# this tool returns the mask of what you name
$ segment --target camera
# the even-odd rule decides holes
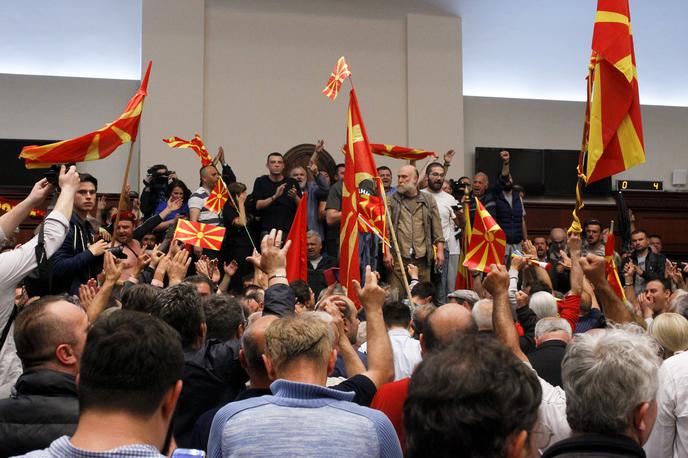
[[[147,171],[148,176],[150,177],[148,183],[145,179],[143,184],[149,185],[153,187],[164,188],[167,186],[170,176],[175,172],[167,169],[167,167],[163,164],[159,164],[150,167]]]
[[[456,181],[452,179],[449,180],[452,192],[451,193],[456,200],[460,202],[463,200],[465,194],[465,190],[468,186],[469,191],[471,186],[467,184],[460,181]]]
[[[128,255],[124,254],[124,247],[122,246],[115,246],[107,249],[106,251],[110,252],[115,258],[122,259],[126,259]]]
[[[61,166],[60,164],[53,164],[43,176],[49,183],[56,187],[59,187],[59,177]],[[65,164],[66,168],[76,164],[70,163],[72,164]]]

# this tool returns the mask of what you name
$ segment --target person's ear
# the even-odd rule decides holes
[[[328,376],[334,369],[336,363],[337,357],[337,350],[333,349],[330,354],[328,362],[327,371]]]
[[[649,430],[654,426],[654,420],[650,416],[650,403],[644,402],[635,408],[633,412],[633,425],[639,436],[638,440],[642,443],[642,438],[649,436]]]
[[[508,442],[506,449],[506,458],[521,458],[527,456],[528,448],[528,435],[529,437],[528,431],[522,430],[517,433],[512,434],[507,440]]]
[[[262,356],[263,361],[265,365],[267,374],[271,381],[272,380],[276,380],[278,378],[277,377],[274,366],[271,359],[266,355],[264,353]]]
[[[78,364],[78,358],[74,350],[71,345],[65,343],[57,346],[55,350],[55,356],[57,360],[61,365],[68,366],[73,366]]]
[[[161,412],[164,419],[171,418],[175,411],[176,404],[181,392],[183,384],[182,380],[178,380],[171,388],[170,387],[163,398],[163,401],[161,405]]]

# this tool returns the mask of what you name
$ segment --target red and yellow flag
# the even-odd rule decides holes
[[[469,269],[489,272],[489,264],[503,264],[506,250],[506,237],[504,232],[478,199],[476,197],[476,209],[474,221],[470,236],[470,240],[463,265]]]
[[[286,256],[286,270],[287,280],[290,282],[301,279],[308,282],[307,237],[308,226],[307,217],[307,193],[303,193],[295,215],[294,220],[290,229],[287,240],[291,240],[291,245]]]
[[[606,276],[608,281],[616,294],[622,301],[626,300],[624,289],[619,277],[616,265],[614,260],[615,246],[615,237],[611,229],[607,237],[607,241],[605,245],[605,264]]]
[[[345,79],[351,75],[351,73],[345,60],[344,55],[338,59],[338,61],[325,87],[322,91],[322,93],[332,100],[335,100]]]
[[[419,160],[431,156],[436,158],[438,157],[437,153],[420,149],[399,146],[386,144],[371,144],[371,149],[373,154],[381,155],[398,159],[411,160]]]
[[[225,234],[225,228],[208,224],[188,221],[189,220],[179,219],[177,225],[173,238],[194,246],[219,251]]]
[[[124,143],[134,142],[137,136],[144,100],[147,93],[147,88],[152,62],[149,62],[146,72],[139,89],[129,102],[121,116],[116,120],[107,124],[97,131],[75,138],[41,146],[25,146],[18,157],[25,159],[26,168],[43,168],[55,164],[72,163],[102,159],[108,156],[118,147]]]
[[[222,178],[220,177],[205,203],[205,207],[211,211],[215,213],[220,214],[223,209],[225,204],[229,197],[229,192]]]
[[[192,140],[185,140],[179,137],[174,136],[161,140],[166,143],[172,148],[190,148],[198,155],[201,161],[201,165],[204,167],[211,164],[213,160],[206,148],[199,134],[196,134]]]
[[[364,193],[359,186],[358,206],[359,204],[359,231],[366,233],[373,233],[387,242],[387,235],[385,211],[384,203],[381,197],[379,186],[375,186],[374,191],[377,195],[371,194],[367,189]]]
[[[586,182],[591,183],[620,172],[645,162],[638,84],[628,0],[598,0],[597,10],[592,43],[591,70],[591,88],[589,112],[589,125],[587,132]]]
[[[347,145],[345,149],[345,173],[342,190],[342,205],[340,229],[340,283],[347,288],[348,295],[358,307],[360,304],[353,287],[353,279],[360,281],[361,266],[359,262],[358,241],[360,206],[361,197],[359,191],[359,186],[363,180],[371,180],[374,184],[377,171],[375,162],[372,156],[365,127],[360,113],[355,90],[350,90],[350,99],[347,123]]]

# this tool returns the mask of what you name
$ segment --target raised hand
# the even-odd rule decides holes
[[[509,162],[510,158],[510,154],[509,151],[504,150],[499,153],[501,158],[503,162]]]
[[[225,263],[224,264],[224,270],[225,274],[229,277],[233,277],[236,273],[238,269],[239,266],[236,260],[232,260],[229,264]]]
[[[507,294],[509,285],[509,275],[505,266],[500,264],[499,265],[491,264],[489,272],[483,280],[482,284],[483,288],[489,292],[494,297],[495,297],[501,294]]]
[[[606,282],[606,278],[605,261],[602,257],[589,253],[586,257],[581,257],[579,261],[582,269],[585,276],[595,288]]]
[[[105,275],[105,282],[113,284],[117,282],[120,278],[122,274],[124,267],[124,263],[120,260],[114,257],[110,252],[106,252],[103,261],[103,271]]]
[[[353,280],[353,287],[364,309],[368,310],[374,308],[381,308],[385,301],[386,293],[384,289],[378,285],[377,275],[372,271],[370,266],[366,266],[365,277],[365,285],[362,289],[360,284],[357,280]]]
[[[90,245],[88,249],[95,257],[103,255],[106,251],[109,245],[106,241],[102,240],[98,240]]]
[[[265,235],[261,242],[261,253],[259,256],[254,250],[254,255],[247,258],[247,260],[260,270],[269,275],[277,273],[286,273],[286,255],[292,242],[288,240],[284,247],[281,247],[282,243],[282,231],[272,229],[269,234]]]
[[[455,154],[455,152],[452,148],[445,153],[443,158],[445,163],[451,163]]]
[[[181,250],[176,253],[170,262],[167,271],[170,286],[181,282],[185,277],[192,260],[187,250]]]

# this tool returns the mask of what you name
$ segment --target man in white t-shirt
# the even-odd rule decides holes
[[[457,273],[460,248],[459,242],[455,236],[455,228],[458,224],[458,218],[457,213],[462,211],[461,207],[457,200],[450,194],[442,190],[445,174],[442,164],[434,162],[429,164],[426,170],[426,175],[428,178],[428,187],[422,190],[434,197],[438,208],[443,235],[445,240],[444,249],[444,264],[441,273],[441,281],[439,285],[438,291],[437,304],[445,304],[447,294],[455,289],[454,285]]]

